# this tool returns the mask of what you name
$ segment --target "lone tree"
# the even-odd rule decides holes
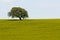
[[[13,18],[17,17],[18,18],[21,20],[22,17],[23,19],[27,17],[28,17],[28,12],[24,9],[20,7],[13,7],[9,13],[8,11],[8,16],[10,17],[11,16]]]

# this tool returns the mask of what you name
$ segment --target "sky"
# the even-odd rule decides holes
[[[7,16],[9,15],[7,15],[9,11],[10,11],[12,7],[21,7],[27,10],[28,12],[29,18],[60,18],[60,0],[0,0],[0,18],[11,18]]]

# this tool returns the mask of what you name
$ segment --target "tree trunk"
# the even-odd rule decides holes
[[[19,19],[20,20],[22,20],[20,16]]]

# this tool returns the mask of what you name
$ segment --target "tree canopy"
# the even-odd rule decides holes
[[[13,7],[9,13],[8,11],[8,16],[13,18],[17,17],[21,20],[22,17],[23,19],[27,17],[28,17],[28,12],[24,9],[20,7]]]

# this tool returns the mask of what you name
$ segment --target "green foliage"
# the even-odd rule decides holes
[[[12,18],[16,17],[20,18],[24,18],[28,17],[28,12],[24,9],[20,7],[13,7],[9,13],[8,11],[8,16],[10,17],[11,15]]]

